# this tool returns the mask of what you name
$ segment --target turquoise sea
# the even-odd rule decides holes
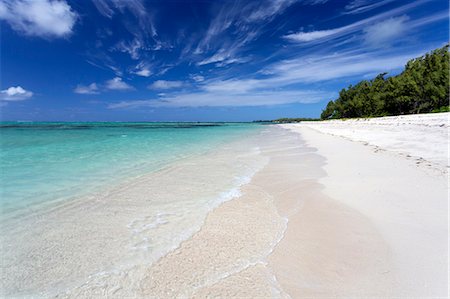
[[[159,169],[177,160],[204,153],[220,144],[223,144],[261,127],[257,124],[233,123],[132,123],[106,122],[78,123],[56,122],[1,122],[0,127],[0,166],[1,175],[0,202],[3,216],[14,211],[27,209],[39,204],[68,199],[94,191],[115,182]]]

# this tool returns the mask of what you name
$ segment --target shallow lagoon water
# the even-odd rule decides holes
[[[133,294],[140,289],[139,284],[147,267],[199,231],[208,213],[222,203],[240,195],[239,187],[249,182],[251,178],[268,160],[260,154],[258,144],[265,127],[257,124],[117,123],[20,123],[3,123],[1,128],[2,202],[1,232],[2,256],[0,274],[2,296],[38,296],[49,297],[96,288],[104,289],[112,283],[127,288],[127,294]]]
[[[1,178],[0,201],[3,215],[31,206],[35,204],[67,199],[71,197],[82,195],[123,179],[159,169],[177,160],[199,154],[259,127],[253,124],[225,123],[100,123],[49,123],[3,122],[0,126],[0,154]]]

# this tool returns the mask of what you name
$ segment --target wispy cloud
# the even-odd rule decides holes
[[[192,77],[190,78],[196,82],[203,82],[205,79],[205,77],[201,75],[193,75],[189,76]]]
[[[280,15],[289,7],[296,3],[313,4],[317,4],[326,2],[326,0],[264,0],[262,1],[249,1],[225,2],[216,13],[203,37],[198,43],[193,52],[194,55],[198,55],[200,58],[197,63],[199,65],[205,65],[215,63],[217,67],[223,67],[231,64],[242,63],[250,59],[241,54],[250,43],[258,39],[262,33],[270,29],[269,25],[276,17]]]
[[[266,74],[266,78],[260,78],[217,80],[210,81],[202,86],[203,90],[213,93],[250,93],[255,91],[277,89],[287,87],[298,84],[306,84],[326,81],[370,74],[401,69],[408,60],[423,53],[417,52],[393,56],[391,52],[384,55],[376,53],[367,53],[351,51],[338,54],[320,55],[315,55],[277,62],[263,70],[262,73]]]
[[[130,72],[130,73],[143,77],[149,77],[153,74],[152,73],[150,65],[144,62],[139,62]]]
[[[272,1],[267,1],[252,11],[248,16],[247,22],[266,20],[271,19],[282,12],[288,7],[299,0],[270,0]],[[314,2],[318,2],[317,0]]]
[[[321,89],[317,90],[310,89],[311,84],[319,82],[323,84],[332,80],[347,78],[362,77],[379,73],[400,70],[408,60],[424,53],[420,51],[394,55],[390,52],[385,53],[381,52],[366,53],[362,51],[348,51],[337,54],[316,55],[281,61],[273,64],[262,71],[265,75],[258,78],[222,79],[217,78],[200,82],[197,86],[197,90],[186,92],[174,92],[150,99],[123,101],[111,104],[108,108],[117,109],[144,107],[195,107],[208,106],[212,107],[227,106],[268,106],[295,103],[312,103],[324,100],[328,100],[336,96],[336,93]],[[167,82],[160,83],[165,86]]]
[[[123,72],[121,68],[110,55],[106,52],[99,49],[91,49],[86,52],[87,60],[85,61],[92,65],[101,69],[110,70],[117,76],[122,76]]]
[[[25,100],[32,97],[33,96],[33,92],[26,90],[20,86],[15,86],[17,87],[10,87],[4,90],[0,90],[0,100],[7,101],[20,101]]]
[[[88,85],[77,85],[77,86],[74,90],[75,93],[82,94],[97,94],[99,93],[99,89],[96,83],[92,83]]]
[[[95,82],[87,85],[79,84],[74,88],[73,92],[79,94],[98,94],[102,92],[111,90],[116,91],[121,91],[134,90],[135,88],[131,85],[123,81],[124,80],[120,77],[116,77],[114,78],[106,81],[102,84],[95,83]]]
[[[133,14],[137,21],[138,21],[139,27],[143,32],[144,34],[148,34],[152,36],[157,36],[157,32],[153,22],[152,16],[148,13],[142,0],[128,0],[124,1],[118,0],[91,0],[96,7],[100,14],[108,18],[113,18],[115,14],[123,14],[126,10]]]
[[[378,35],[380,41],[386,41],[390,38],[395,38],[408,27],[414,26],[417,27],[421,19],[412,21],[411,24],[407,23],[408,19],[406,16],[398,16],[419,5],[424,4],[428,0],[421,0],[411,3],[383,13],[378,14],[342,27],[321,30],[309,31],[308,32],[302,31],[296,33],[292,33],[284,36],[285,39],[295,43],[317,43],[325,41],[325,42],[345,36],[357,33],[365,33],[365,38],[367,42],[376,41]],[[430,19],[429,15],[428,17],[424,17],[424,19]],[[390,25],[394,28],[385,27]],[[372,41],[370,36],[374,37]],[[436,22],[437,18],[433,18]],[[426,23],[423,21],[422,25]]]
[[[425,17],[414,20],[411,20],[408,24],[408,28],[411,29],[416,28],[427,25],[437,22],[444,21],[449,21],[449,16],[448,11],[442,11],[442,12],[429,15]]]
[[[106,35],[103,28],[99,28],[96,33],[96,38],[95,42],[91,44],[88,55],[95,65],[104,66],[114,71],[115,75],[122,76],[122,70],[128,69],[130,73],[140,76],[147,77],[151,74],[150,69],[132,69],[126,60],[122,59],[116,59],[114,52],[124,53],[130,58],[135,61],[146,61],[148,62],[152,60],[152,51],[171,48],[169,44],[160,40],[154,22],[153,10],[150,11],[143,0],[92,0],[100,15],[110,20],[104,22],[118,26],[122,26],[123,31],[117,36],[108,31]]]
[[[314,56],[283,61],[267,69],[266,72],[274,75],[270,78],[264,79],[262,85],[265,86],[269,85],[274,86],[281,84],[289,84],[315,82],[319,82],[356,76],[362,76],[369,73],[374,73],[401,69],[409,59],[416,57],[424,53],[422,51],[397,54],[388,53],[384,54],[380,53],[367,53],[355,51],[342,52],[344,53]]]
[[[72,34],[73,28],[78,16],[67,3],[65,0],[52,1],[50,0],[13,0],[11,1],[0,1],[0,19],[5,21],[16,31],[23,34],[31,36],[36,36],[45,38],[66,37]]]
[[[408,29],[407,21],[410,19],[406,16],[399,16],[401,17],[391,18],[386,20],[372,25],[364,29],[364,38],[366,43],[372,46],[379,46],[384,47],[388,44],[405,34]]]
[[[347,4],[345,8],[346,10],[345,14],[357,14],[366,12],[385,5],[389,3],[396,1],[394,0],[352,0]]]
[[[131,90],[135,88],[122,80],[122,78],[118,77],[113,78],[113,79],[106,81],[105,86],[106,89],[111,90],[115,90],[120,91]]]
[[[122,40],[115,45],[112,49],[115,50],[125,53],[129,54],[132,59],[137,60],[140,58],[140,51],[145,50],[145,46],[144,46],[142,41],[136,38],[132,39],[134,40],[128,41]]]
[[[210,57],[206,58],[203,60],[197,63],[197,65],[205,65],[214,63],[217,67],[221,67],[226,66],[232,64],[239,64],[248,62],[249,58],[247,57],[237,57],[237,48],[231,48],[227,49],[223,48],[219,50],[220,51]]]
[[[269,91],[240,94],[211,93],[207,92],[189,93],[177,95],[165,96],[158,98],[147,100],[124,101],[111,104],[107,108],[114,109],[130,109],[144,107],[234,107],[269,106],[297,103],[314,103],[323,100],[330,99],[336,95],[335,93],[313,90],[298,90],[294,91]]]
[[[161,90],[173,89],[176,88],[180,88],[184,86],[186,84],[182,81],[173,81],[161,80],[157,80],[147,87],[150,89]]]
[[[97,1],[93,1],[93,3],[99,12],[104,16],[111,19],[115,12],[114,13],[114,8],[113,4],[115,3],[110,3],[110,1],[106,0],[95,0]]]
[[[336,35],[348,29],[347,27],[343,27],[339,28],[326,30],[322,30],[307,32],[300,32],[287,35],[283,37],[291,41],[298,42],[308,42],[321,39],[335,35]]]
[[[330,0],[267,0],[269,1],[264,1],[260,6],[254,7],[252,11],[248,16],[247,21],[250,22],[256,21],[260,21],[264,20],[265,21],[273,19],[276,16],[282,13],[290,6],[296,3],[299,3],[307,5],[315,5],[324,4]]]

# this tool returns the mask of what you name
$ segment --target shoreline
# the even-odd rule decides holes
[[[125,252],[116,252],[108,270],[84,277],[84,282],[54,293],[40,293],[41,296],[68,298],[103,296],[118,298],[130,296],[141,297],[193,297],[327,298],[394,297],[407,296],[422,297],[445,296],[448,287],[446,279],[447,247],[447,186],[443,173],[415,160],[384,150],[378,150],[371,145],[324,133],[306,124],[268,126],[256,135],[224,148],[220,154],[184,161],[183,176],[177,170],[161,172],[165,179],[161,181],[144,180],[134,183],[140,187],[121,190],[113,204],[118,210],[107,208],[105,199],[95,199],[90,206],[79,206],[87,213],[110,213],[109,220],[95,225],[109,224],[104,232],[113,248],[130,247],[130,243],[117,243],[117,238],[125,239],[130,232],[135,249],[140,253],[127,260]],[[153,260],[139,256],[152,249],[152,236],[157,232],[170,232],[173,215],[160,211],[153,217],[147,217],[145,211],[132,222],[126,221],[126,214],[139,207],[135,201],[164,182],[168,186],[156,194],[166,201],[165,192],[186,196],[186,200],[195,198],[194,194],[212,186],[215,180],[221,179],[224,170],[241,160],[244,169],[256,171],[246,180],[237,181],[235,176],[233,187],[226,192],[212,189],[218,197],[204,203],[205,217],[197,227],[192,225],[194,201],[186,205],[190,209],[178,211],[189,217],[184,223],[188,235],[181,231],[183,237],[165,253]],[[197,164],[202,165],[202,179],[190,176]],[[83,255],[96,258],[100,251],[91,251]],[[92,250],[88,244],[78,250]],[[117,267],[117,261],[126,262],[122,267]],[[75,270],[83,264],[72,263]],[[168,241],[174,235],[166,235]],[[91,233],[98,234],[94,227]],[[64,239],[70,245],[72,241]]]
[[[282,143],[278,134],[276,147],[261,150],[270,157],[270,162],[254,176],[249,184],[244,186],[241,196],[223,204],[208,214],[206,221],[199,232],[148,269],[147,279],[141,285],[141,295],[204,297],[262,297],[266,298],[333,297],[344,298],[416,296],[428,297],[445,296],[447,290],[446,261],[447,210],[445,180],[441,173],[432,171],[407,159],[384,152],[378,153],[363,145],[337,137],[328,137],[311,129],[294,129],[287,143]],[[246,249],[257,240],[263,240],[271,228],[263,221],[266,215],[272,215],[272,222],[285,218],[286,226],[280,237],[274,237],[259,249],[259,259],[212,281],[200,279],[206,271],[220,271],[220,266],[243,258]],[[324,151],[332,144],[350,155],[362,160],[351,165],[352,175],[339,180],[341,170],[349,160],[337,165],[339,158],[333,158],[333,151]],[[396,168],[394,183],[383,187],[384,169],[391,168],[393,162]],[[257,209],[266,195],[270,204],[254,217],[245,208]],[[374,174],[380,178],[374,180],[374,185],[382,184],[384,191],[367,196]],[[366,200],[353,196],[354,190],[350,185],[363,185],[356,193]],[[394,193],[399,188],[406,192],[401,197]],[[251,188],[260,188],[261,194],[252,193]],[[231,228],[228,221],[237,221],[236,226]],[[424,198],[432,207],[424,208]],[[409,179],[414,179],[414,186],[410,186]],[[420,220],[420,214],[430,218]],[[187,291],[191,286],[197,286],[191,291]],[[343,189],[343,183],[351,184]],[[432,203],[424,194],[431,196]],[[420,189],[421,182],[426,190]],[[330,185],[336,186],[330,191]]]

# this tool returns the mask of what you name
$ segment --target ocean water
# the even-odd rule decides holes
[[[198,155],[251,131],[257,130],[259,126],[252,124],[226,123],[123,123],[111,122],[81,123],[3,122],[0,126],[0,165],[1,177],[0,202],[2,214],[7,215],[11,212],[27,209],[36,205],[80,196],[121,180],[159,169],[175,161],[194,155]]]
[[[104,296],[103,292],[113,286],[119,287],[124,297],[137,297],[151,265],[177,248],[200,231],[208,214],[222,203],[240,196],[240,189],[270,160],[262,150],[274,142],[270,137],[273,129],[257,124],[227,123],[2,123],[0,129],[1,200],[0,235],[0,297],[81,297]],[[239,268],[239,263],[230,267]]]

